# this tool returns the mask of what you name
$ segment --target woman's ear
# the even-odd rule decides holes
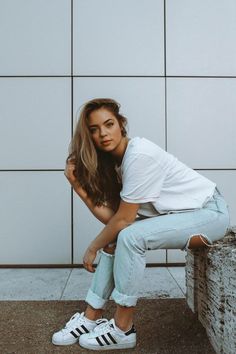
[[[121,132],[123,137],[127,136],[126,135],[126,131],[124,127],[122,125],[121,127]]]

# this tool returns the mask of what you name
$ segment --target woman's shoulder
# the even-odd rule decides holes
[[[158,145],[152,141],[144,137],[141,137],[138,136],[131,138],[129,144],[129,148],[128,150],[129,154],[140,154],[152,156],[154,153],[154,155],[158,153],[159,154],[165,153],[165,151]]]

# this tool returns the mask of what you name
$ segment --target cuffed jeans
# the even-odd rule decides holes
[[[139,288],[142,281],[146,264],[146,251],[158,249],[180,249],[183,251],[188,249],[190,238],[195,235],[202,235],[208,242],[210,247],[213,242],[223,238],[230,224],[229,208],[222,194],[216,188],[213,196],[202,208],[180,213],[171,213],[135,220],[135,222],[119,232],[114,256],[103,251],[100,251],[100,258],[89,289],[85,301],[96,309],[104,308],[110,296],[117,304],[128,307],[135,306],[137,302]]]

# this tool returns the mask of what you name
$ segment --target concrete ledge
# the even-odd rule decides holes
[[[205,328],[209,339],[217,354],[236,354],[236,226],[232,226],[227,232],[223,239],[214,243],[212,248],[199,248],[195,250],[187,250],[186,257],[186,297],[187,303],[191,310],[197,314],[199,320]]]

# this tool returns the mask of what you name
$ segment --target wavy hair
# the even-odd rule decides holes
[[[121,128],[122,136],[127,136],[127,132],[126,127],[128,119],[119,113],[120,105],[119,103],[112,99],[106,98],[96,98],[85,103],[82,107],[71,142],[69,146],[69,155],[66,160],[67,163],[69,159],[73,159],[75,166],[74,174],[80,185],[86,192],[88,196],[96,206],[107,205],[116,210],[119,204],[120,198],[121,182],[115,169],[116,162],[110,153],[102,151],[96,148],[92,139],[88,124],[89,115],[94,111],[103,108],[110,111],[116,118]]]

